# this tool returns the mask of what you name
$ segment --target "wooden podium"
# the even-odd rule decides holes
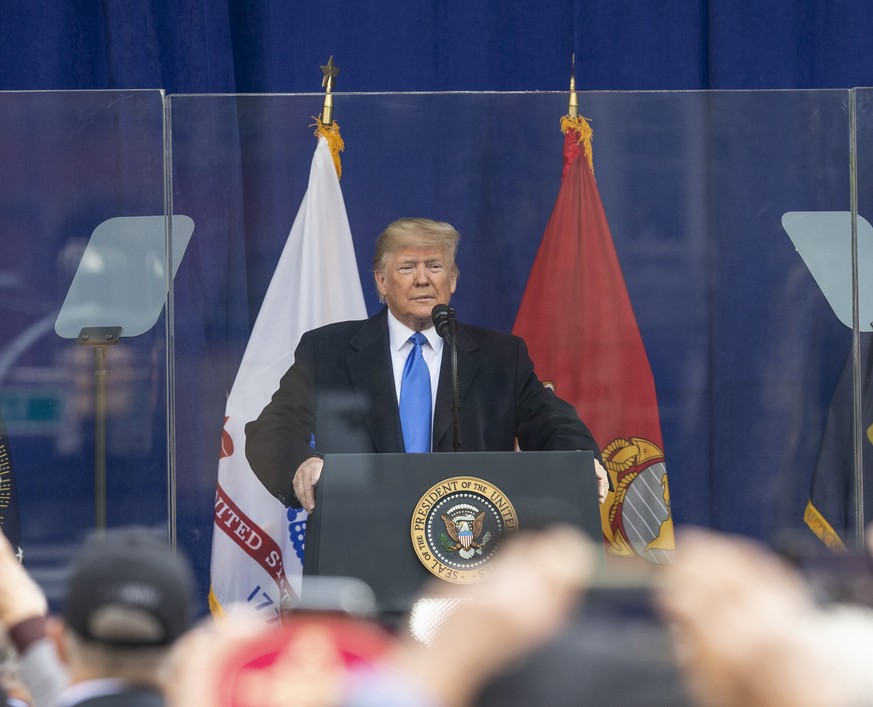
[[[372,588],[382,615],[408,612],[425,582],[435,577],[460,584],[478,582],[487,572],[488,565],[506,534],[559,522],[575,524],[599,543],[602,533],[592,452],[575,451],[569,452],[472,452],[466,453],[325,455],[324,468],[317,489],[317,509],[308,521],[304,560],[304,575],[343,576],[362,580]]]

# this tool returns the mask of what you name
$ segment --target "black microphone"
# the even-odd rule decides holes
[[[461,450],[460,431],[460,407],[456,326],[455,309],[445,304],[437,304],[432,310],[432,317],[437,333],[448,342],[451,371],[452,393],[453,441],[453,450],[457,452]]]
[[[450,332],[450,320],[454,319],[455,313],[454,309],[448,305],[444,304],[437,304],[432,311],[432,318],[437,334],[446,340]]]

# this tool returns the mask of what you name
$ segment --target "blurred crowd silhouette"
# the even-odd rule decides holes
[[[506,541],[484,582],[465,587],[433,581],[405,622],[384,622],[356,583],[338,578],[319,585],[331,601],[312,601],[288,612],[280,624],[267,625],[243,607],[230,607],[223,617],[194,619],[192,575],[187,561],[148,529],[115,528],[86,540],[71,563],[63,609],[49,617],[46,599],[4,537],[0,539],[0,622],[6,630],[0,656],[0,675],[6,703],[18,707],[129,706],[232,707],[416,705],[420,707],[460,707],[464,705],[601,705],[850,707],[873,704],[873,564],[868,554],[834,556],[805,546],[778,553],[749,540],[691,528],[678,535],[675,563],[622,571],[603,564],[600,549],[573,527],[560,525],[520,533]],[[338,600],[348,588],[352,601]]]

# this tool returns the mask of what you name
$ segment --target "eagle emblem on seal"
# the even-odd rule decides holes
[[[481,539],[486,513],[468,504],[460,504],[439,515],[442,519],[451,542],[443,542],[444,548],[447,552],[457,553],[463,559],[470,559],[476,554],[482,555],[482,549],[490,540],[491,536],[490,531]]]
[[[498,552],[503,537],[518,530],[518,517],[510,499],[501,490],[485,479],[472,476],[457,476],[442,480],[430,487],[421,497],[413,510],[410,522],[410,537],[413,551],[425,569],[440,580],[457,584],[470,584],[482,581],[490,571],[490,563]]]

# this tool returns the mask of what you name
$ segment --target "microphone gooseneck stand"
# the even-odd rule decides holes
[[[453,441],[453,449],[456,453],[461,450],[460,431],[460,403],[458,373],[456,326],[455,312],[453,308],[444,304],[437,304],[432,311],[432,317],[437,333],[446,340],[449,346],[450,354],[452,393]]]
[[[452,308],[449,319],[449,336],[450,356],[452,383],[452,404],[453,426],[453,450],[458,453],[461,449],[460,432],[460,404],[458,371],[456,325],[456,320],[454,316],[454,311]]]

